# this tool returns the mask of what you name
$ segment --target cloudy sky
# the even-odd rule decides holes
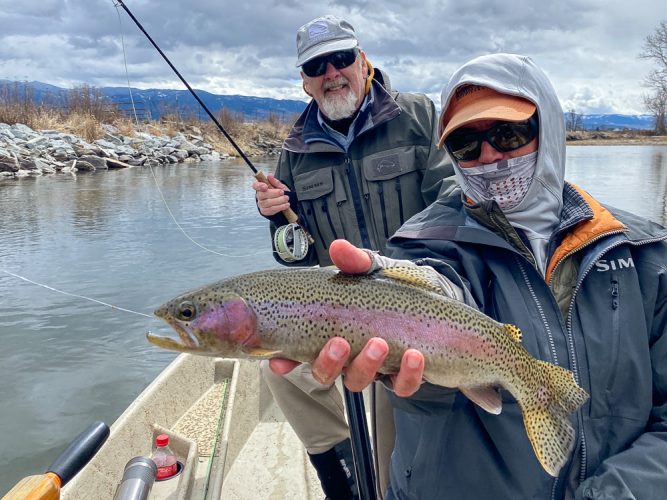
[[[641,81],[652,68],[651,62],[637,59],[645,39],[667,16],[664,0],[557,0],[552,2],[535,0],[218,0],[125,0],[126,4],[192,87],[220,94],[237,94],[279,98],[304,99],[298,71],[295,67],[295,29],[311,19],[327,13],[343,16],[355,26],[360,42],[372,63],[388,71],[395,89],[427,93],[439,104],[441,88],[455,68],[473,57],[490,52],[513,52],[532,56],[552,78],[564,109],[586,114],[599,113],[643,114]],[[179,80],[123,10],[112,0],[0,0],[0,79],[38,81],[69,88],[83,83],[95,86],[126,86],[128,82],[138,88],[184,88]]]

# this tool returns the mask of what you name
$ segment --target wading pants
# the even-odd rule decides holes
[[[260,365],[262,374],[277,404],[310,455],[323,453],[351,436],[347,423],[342,395],[337,385],[327,386],[318,382],[313,378],[309,364],[302,364],[284,376],[273,374],[266,359]],[[394,442],[394,432],[393,413],[383,385],[377,382],[371,393],[371,421],[372,439],[376,460],[375,464],[381,490],[383,494],[389,482],[389,462]]]

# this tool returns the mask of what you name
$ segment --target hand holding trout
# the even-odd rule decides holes
[[[520,331],[514,326],[501,324],[463,303],[444,296],[419,267],[397,267],[379,271],[371,275],[346,275],[333,268],[307,268],[263,271],[229,278],[179,296],[157,309],[154,313],[173,327],[179,334],[180,341],[148,334],[149,342],[161,347],[194,354],[229,357],[285,358],[300,362],[314,362],[331,337],[341,337],[349,343],[351,358],[358,356],[371,338],[380,337],[389,345],[389,352],[377,371],[384,374],[397,374],[401,368],[410,368],[409,363],[402,361],[407,349],[416,349],[424,355],[423,378],[431,383],[460,390],[471,400],[490,413],[500,414],[502,403],[496,387],[502,387],[513,395],[522,409],[525,427],[537,458],[548,473],[555,476],[568,458],[576,437],[567,417],[586,401],[587,395],[576,383],[570,371],[531,357],[521,344]],[[361,380],[368,375],[370,357],[365,363],[353,361],[350,370]],[[324,352],[317,363],[332,368]],[[415,378],[413,370],[398,376]],[[355,266],[339,262],[343,268]]]
[[[389,351],[389,347],[386,341],[380,337],[371,338],[361,351],[354,358],[350,360],[350,345],[343,337],[333,337],[327,341],[312,365],[312,372],[316,379],[323,384],[331,384],[345,371],[344,383],[351,391],[362,391],[374,381]],[[409,397],[418,390],[423,380],[424,358],[421,352],[415,349],[407,349],[403,355],[399,372],[392,376],[392,389],[398,396]],[[343,240],[335,240],[330,247],[330,254],[335,265],[348,274],[366,274],[371,266],[371,260],[368,254]],[[273,371],[284,375],[300,363],[282,358],[271,358],[270,364]]]

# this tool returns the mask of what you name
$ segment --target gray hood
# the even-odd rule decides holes
[[[562,108],[552,84],[546,75],[529,57],[511,54],[492,54],[475,58],[458,69],[452,76],[442,92],[442,110],[440,122],[454,92],[460,85],[475,84],[491,88],[502,93],[518,96],[529,100],[536,105],[539,119],[539,144],[537,163],[533,180],[524,199],[515,207],[504,212],[513,226],[524,230],[529,240],[539,266],[544,272],[545,254],[548,240],[557,224],[563,204],[562,194],[564,185],[565,161],[565,128]],[[462,189],[467,195],[465,183],[461,183]],[[457,173],[457,177],[461,182],[462,176]],[[455,171],[459,169],[454,161]]]

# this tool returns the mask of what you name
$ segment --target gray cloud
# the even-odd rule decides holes
[[[330,13],[345,16],[355,26],[362,45],[371,61],[389,72],[393,85],[400,90],[424,92],[438,102],[440,90],[454,69],[471,58],[489,52],[515,52],[531,56],[550,74],[564,107],[586,113],[610,112],[643,113],[641,79],[651,70],[650,62],[636,59],[646,35],[652,32],[660,20],[655,13],[661,11],[663,0],[637,0],[633,3],[598,0],[563,0],[559,2],[536,2],[528,0],[481,1],[425,0],[389,0],[381,3],[355,0],[299,2],[295,0],[252,0],[245,2],[226,0],[128,0],[126,4],[193,87],[217,93],[239,94],[304,99],[295,62],[295,31],[300,25],[319,15]],[[142,88],[183,88],[181,83],[120,7],[120,18],[112,0],[0,0],[0,78],[37,80],[58,85],[126,85],[125,61],[131,85]],[[127,53],[124,60],[122,39]]]

